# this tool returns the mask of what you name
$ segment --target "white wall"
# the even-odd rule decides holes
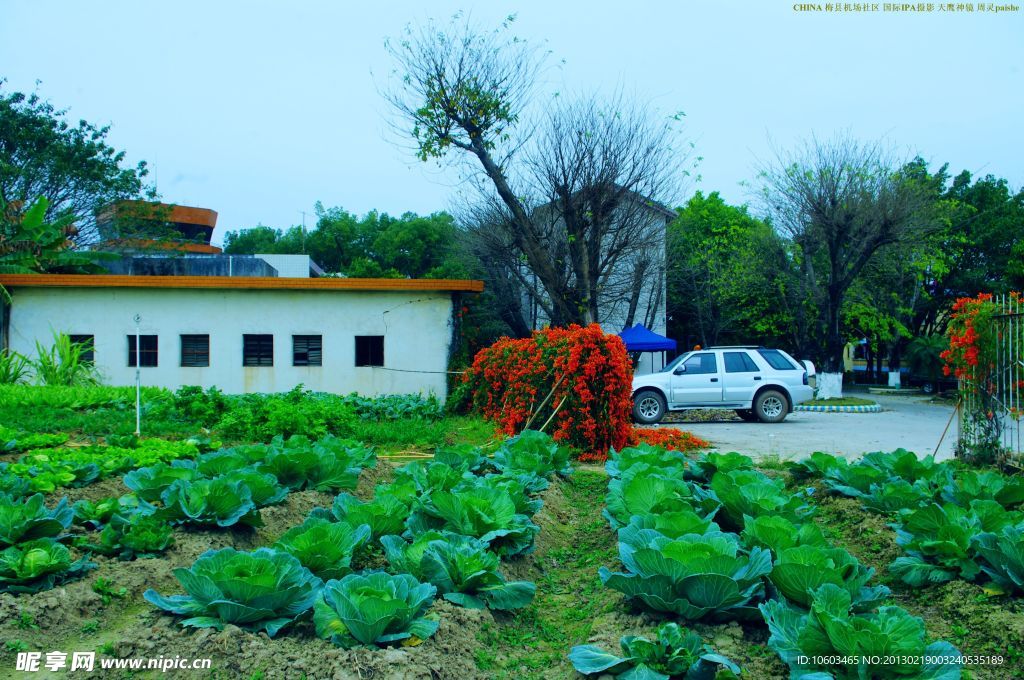
[[[358,392],[368,396],[397,393],[432,393],[443,399],[446,394],[445,373],[451,337],[452,299],[449,292],[425,291],[382,292],[335,290],[248,290],[57,288],[14,288],[10,322],[10,349],[34,356],[36,340],[49,347],[53,331],[95,335],[95,361],[107,385],[133,385],[136,369],[128,366],[128,334],[135,334],[134,314],[140,314],[142,335],[158,334],[159,366],[141,368],[143,384],[174,389],[182,385],[216,386],[227,393],[287,391],[302,382],[310,390],[340,393]],[[274,367],[242,367],[242,335],[249,333],[274,334]],[[292,334],[323,335],[323,367],[292,367]],[[210,367],[204,368],[180,367],[180,334],[210,334]],[[384,368],[354,366],[356,335],[384,335]],[[403,372],[389,369],[436,372],[432,373]]]

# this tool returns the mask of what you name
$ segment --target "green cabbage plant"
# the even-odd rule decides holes
[[[499,572],[499,558],[488,550],[485,543],[474,538],[448,533],[427,532],[410,544],[398,536],[386,536],[381,539],[389,563],[395,571],[406,572],[435,585],[445,599],[467,608],[516,609],[526,606],[532,601],[536,591],[535,584],[525,581],[507,582]]]
[[[981,499],[993,500],[1010,509],[1024,503],[1024,475],[1007,476],[995,471],[962,470],[957,472],[955,478],[947,482],[941,492],[943,500],[966,507],[974,500]]]
[[[621,477],[611,479],[603,514],[614,530],[629,523],[631,517],[638,515],[659,514],[667,512],[689,511],[708,516],[713,515],[720,505],[714,497],[702,488],[679,477],[666,474],[646,463],[637,463],[624,472]]]
[[[844,549],[805,545],[779,550],[769,578],[782,595],[791,602],[805,608],[811,605],[811,593],[828,582],[842,588],[850,594],[853,610],[858,612],[871,610],[883,602],[891,592],[886,586],[867,586],[868,582],[874,574],[874,570],[863,566]]]
[[[999,533],[983,533],[975,536],[975,548],[978,554],[983,560],[982,568],[1001,592],[1008,593],[1024,593],[1024,525],[1004,526]]]
[[[569,448],[556,442],[547,434],[533,430],[525,430],[516,436],[505,440],[499,447],[490,462],[498,471],[508,473],[523,473],[542,478],[548,478],[554,474],[566,477],[572,473]]]
[[[755,518],[747,516],[744,519],[744,526],[740,535],[742,544],[748,549],[757,546],[770,549],[775,556],[781,551],[798,546],[829,547],[827,542],[818,526],[812,522],[807,522],[797,525],[782,516],[763,515]]]
[[[766,515],[783,517],[797,524],[812,514],[812,508],[806,503],[806,495],[802,493],[792,493],[785,488],[785,484],[782,480],[772,479],[755,470],[736,470],[716,473],[709,484],[722,506],[717,518],[719,522],[731,529],[742,530],[746,517],[755,518]]]
[[[66,498],[62,498],[52,510],[46,507],[43,494],[37,494],[16,499],[5,495],[0,495],[0,549],[20,543],[46,537],[61,539],[65,537],[64,531],[71,525],[74,515],[73,509],[69,506]]]
[[[83,547],[105,555],[115,555],[124,560],[155,557],[164,551],[174,543],[173,530],[170,524],[149,506],[132,512],[114,514],[100,532],[97,542],[86,542]]]
[[[411,517],[408,524],[409,532],[414,536],[433,529],[455,533],[476,538],[489,545],[490,549],[502,556],[512,556],[526,553],[532,550],[539,527],[531,522],[528,516],[516,512],[516,505],[509,493],[503,490],[481,486],[459,491],[433,493],[421,510]]]
[[[371,535],[370,527],[364,524],[356,527],[340,522],[332,522],[325,519],[310,517],[303,524],[289,530],[280,537],[273,547],[295,556],[302,564],[317,576],[323,579],[340,578],[351,572],[350,566],[355,550],[368,542]]]
[[[293,555],[267,548],[261,548],[251,552],[240,552],[230,547],[215,551],[208,551],[199,557],[190,568],[175,568],[174,574],[188,594],[164,597],[151,588],[144,593],[144,598],[157,607],[176,615],[187,616],[179,623],[187,627],[223,629],[225,625],[232,624],[253,632],[264,631],[270,637],[311,608],[324,583],[309,571]]]
[[[379,571],[363,575],[351,574],[339,580],[328,580],[314,604],[314,622],[317,635],[345,648],[363,645],[385,645],[415,637],[421,640],[428,638],[436,632],[439,623],[424,616],[431,606],[436,592],[434,585],[421,583],[409,574],[390,575]]]
[[[875,614],[862,615],[852,614],[850,592],[833,584],[826,584],[812,594],[810,611],[805,611],[775,600],[763,603],[760,608],[771,633],[768,644],[791,669],[791,677],[806,680],[861,680],[869,678],[902,678],[920,680],[959,680],[961,673],[956,658],[960,653],[945,640],[928,644],[923,621],[894,606],[880,607]],[[828,665],[818,665],[826,659],[833,662]]]
[[[758,547],[752,548],[748,556],[741,555],[736,535],[722,533],[692,534],[670,539],[650,529],[627,531],[628,527],[620,531],[619,554],[627,573],[613,573],[603,566],[599,571],[599,577],[606,586],[624,593],[628,598],[641,601],[654,610],[676,614],[687,620],[710,619],[717,620],[748,619],[756,615],[756,602],[764,596],[763,578],[772,570],[771,552]]]
[[[158,463],[151,466],[140,468],[127,473],[123,476],[123,483],[141,499],[150,502],[155,502],[160,500],[163,493],[175,482],[181,480],[190,481],[201,476],[193,461],[182,461],[178,460],[171,463]]]
[[[373,540],[385,535],[403,533],[410,509],[400,500],[393,496],[377,494],[372,501],[363,501],[347,493],[337,495],[331,511],[321,508],[317,508],[310,512],[310,517],[346,523],[355,528],[364,525],[368,526]]]
[[[8,547],[0,552],[0,592],[33,593],[52,588],[57,584],[81,575],[96,566],[85,557],[73,561],[69,549],[52,538],[39,538]]]
[[[258,527],[263,524],[249,487],[241,481],[231,481],[224,477],[212,479],[197,479],[193,481],[179,480],[170,485],[163,493],[161,497],[163,504],[160,515],[175,524],[187,523],[202,526],[230,527],[236,524]]]
[[[740,673],[739,667],[704,643],[700,636],[674,623],[665,623],[658,628],[656,641],[638,636],[622,636],[620,643],[623,657],[617,656],[592,645],[573,646],[568,658],[576,670],[583,675],[609,674],[624,680],[669,680],[673,678],[682,678],[686,680],[711,680],[734,677]]]
[[[889,567],[890,572],[911,586],[917,587],[949,581],[959,577],[970,581],[980,573],[980,565],[974,561],[972,538],[982,532],[983,528],[977,516],[965,509],[952,504],[940,505],[933,503],[920,508],[902,513],[900,522],[893,525],[896,530],[896,541],[908,554],[897,558]]]

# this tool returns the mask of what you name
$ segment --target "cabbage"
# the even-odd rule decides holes
[[[811,593],[828,582],[844,589],[850,594],[854,611],[867,611],[881,604],[891,593],[886,586],[870,587],[866,585],[874,574],[874,570],[863,566],[844,549],[804,545],[780,550],[769,578],[779,591],[791,602],[805,608],[810,606]]]
[[[317,508],[310,513],[311,518],[334,520],[348,524],[354,528],[367,525],[371,532],[372,540],[384,535],[401,533],[404,529],[406,520],[409,515],[409,509],[403,502],[392,496],[379,494],[371,501],[365,502],[347,493],[336,495],[332,510]]]
[[[397,536],[386,536],[381,539],[389,563],[395,571],[406,572],[435,585],[445,599],[468,608],[515,609],[528,605],[535,595],[535,584],[523,581],[507,583],[498,570],[499,558],[488,550],[486,544],[474,538],[448,533],[427,532],[410,544]]]
[[[618,478],[611,479],[603,515],[613,528],[623,527],[634,515],[661,514],[667,512],[692,511],[705,516],[713,515],[719,505],[713,496],[700,487],[676,477],[666,474],[646,463],[636,463]]]
[[[690,632],[674,623],[665,623],[658,628],[656,641],[636,636],[623,636],[620,641],[623,657],[618,657],[593,645],[574,646],[568,657],[576,670],[583,675],[606,674],[618,676],[624,680],[668,680],[672,678],[684,678],[688,680],[714,680],[721,668],[734,675],[741,671],[733,662],[712,650],[696,633]]]
[[[31,496],[17,499],[4,495],[0,495],[0,549],[23,542],[46,537],[61,539],[66,537],[63,532],[71,525],[74,515],[73,509],[68,506],[67,498],[62,498],[52,510],[46,508],[43,494],[38,493]]]
[[[858,680],[866,678],[903,678],[921,680],[959,680],[961,672],[956,660],[960,653],[950,644],[943,641],[927,644],[923,621],[898,607],[880,607],[876,613],[868,615],[852,615],[850,593],[834,584],[826,584],[812,594],[810,611],[806,612],[779,601],[765,602],[760,608],[771,633],[768,644],[791,669],[791,677],[806,680]],[[851,663],[817,666],[814,660],[823,658],[834,660],[846,657]],[[878,661],[878,665],[870,665],[873,659]]]
[[[371,534],[370,527],[366,524],[353,527],[348,524],[316,518],[308,518],[301,526],[294,527],[281,536],[273,547],[293,555],[307,568],[322,579],[339,578],[349,573],[352,557],[357,548],[367,543]]]
[[[73,562],[69,549],[52,538],[41,538],[27,541],[0,551],[0,592],[32,593],[52,588],[57,584],[80,575],[97,566],[84,557]]]
[[[508,556],[523,554],[532,550],[535,536],[540,529],[526,515],[517,513],[515,503],[507,491],[479,486],[456,491],[435,493],[414,516],[410,517],[408,528],[411,535],[416,536],[430,530],[448,531],[479,539],[499,555]]]
[[[433,585],[421,583],[409,574],[391,575],[380,572],[373,572],[363,575],[351,574],[339,580],[328,580],[314,606],[314,622],[317,635],[345,648],[361,645],[383,645],[413,638],[422,640],[434,635],[439,622],[424,617],[437,591]]]
[[[208,551],[199,557],[190,568],[178,568],[173,572],[188,594],[164,597],[151,588],[144,593],[144,598],[157,607],[173,614],[188,616],[179,622],[186,627],[223,629],[225,625],[232,624],[253,632],[265,631],[270,638],[310,608],[324,584],[290,554],[267,548],[260,548],[250,553],[225,548],[217,551]]]
[[[750,469],[716,473],[709,484],[723,507],[717,517],[719,522],[731,529],[742,530],[746,517],[755,518],[766,515],[784,517],[795,524],[812,515],[812,508],[806,504],[804,494],[794,494],[785,489],[784,481],[769,478],[761,473]]]
[[[560,445],[545,433],[533,430],[525,430],[518,435],[502,442],[490,463],[501,472],[529,474],[541,478],[548,478],[554,474],[565,477],[571,474],[572,468],[569,459],[570,452],[568,447]]]
[[[983,559],[982,569],[991,577],[995,585],[1003,592],[1024,592],[1024,525],[1003,527],[999,533],[983,533],[975,537],[975,547],[979,556]]]
[[[762,580],[772,569],[771,553],[755,546],[746,557],[740,554],[738,540],[734,534],[712,533],[698,536],[692,534],[670,539],[653,530],[628,527],[620,531],[619,555],[628,573],[613,573],[605,567],[600,568],[599,577],[606,586],[624,593],[628,598],[638,600],[658,611],[674,613],[688,620],[709,619],[720,620],[753,618],[757,611],[754,604],[765,595]]]
[[[240,481],[231,481],[224,477],[212,479],[198,479],[193,481],[179,480],[170,485],[162,494],[163,508],[159,514],[173,523],[186,523],[204,526],[229,527],[239,523],[254,527],[262,526],[262,520],[252,498],[252,493],[247,485]]]

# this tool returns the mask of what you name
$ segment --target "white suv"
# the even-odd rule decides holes
[[[659,422],[667,411],[701,408],[734,409],[743,420],[776,423],[783,421],[795,405],[813,398],[813,389],[809,385],[809,377],[814,374],[814,366],[808,361],[800,363],[781,350],[752,346],[723,346],[697,350],[682,354],[659,372],[635,377],[633,381],[633,419],[640,423],[651,424]]]

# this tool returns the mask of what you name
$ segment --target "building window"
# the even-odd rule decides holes
[[[243,366],[273,366],[273,334],[243,334]]]
[[[180,336],[181,340],[181,367],[209,367],[209,334],[184,334]]]
[[[322,366],[322,335],[293,335],[293,366]]]
[[[355,366],[359,367],[372,366],[384,367],[384,336],[355,336]]]
[[[158,335],[139,335],[139,342],[140,358],[139,365],[142,367],[154,367],[158,366]],[[128,367],[136,367],[136,335],[128,335]]]
[[[94,364],[95,351],[94,335],[86,334],[71,334],[69,337],[70,342],[81,346],[80,361],[87,364]]]

